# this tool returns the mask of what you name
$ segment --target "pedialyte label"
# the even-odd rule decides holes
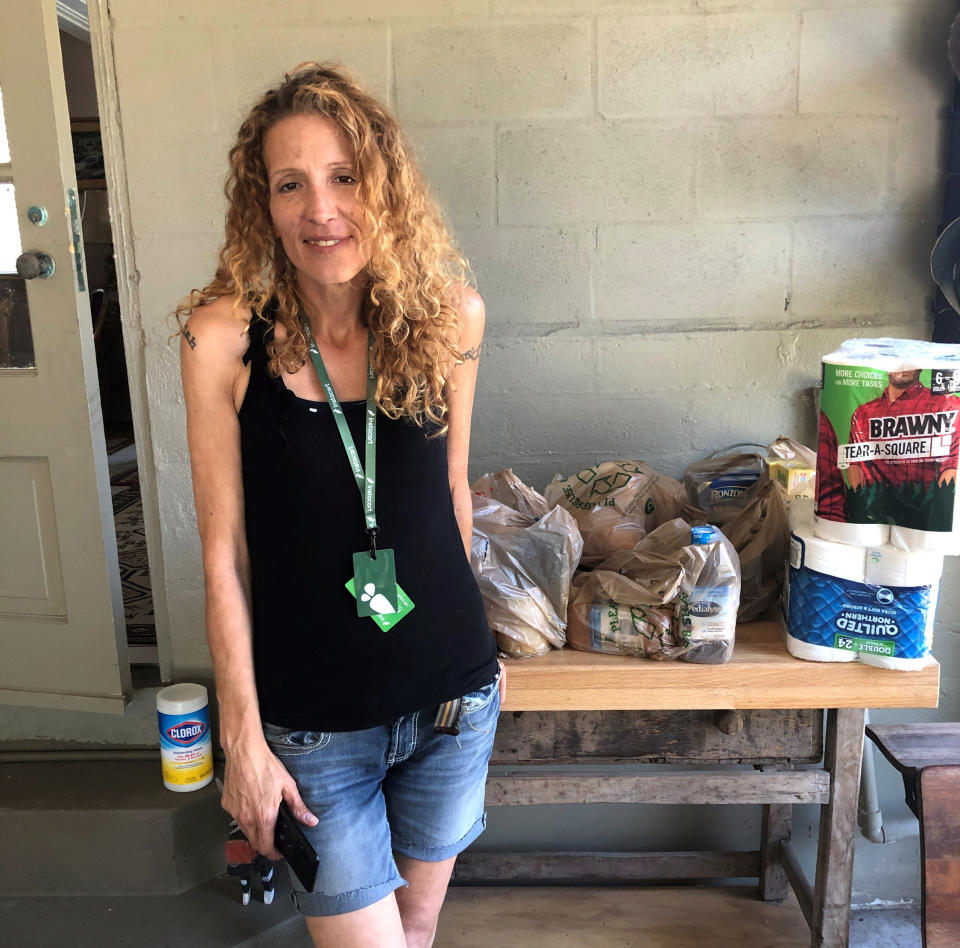
[[[709,586],[695,587],[689,596],[678,596],[677,613],[681,631],[686,640],[691,641],[710,639],[733,639],[736,622],[736,610],[733,606],[734,586]]]

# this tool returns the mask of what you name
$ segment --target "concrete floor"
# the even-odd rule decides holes
[[[451,889],[439,927],[435,948],[558,948],[631,948],[808,948],[810,941],[804,920],[792,895],[783,905],[759,903],[753,889],[722,887],[569,888],[565,887],[505,888],[460,887]],[[312,948],[306,930],[282,892],[271,907],[256,901],[246,908],[240,905],[238,882],[223,876],[177,897],[60,897],[0,898],[0,942],[13,948],[224,948]],[[850,948],[920,948],[919,906],[853,912]]]

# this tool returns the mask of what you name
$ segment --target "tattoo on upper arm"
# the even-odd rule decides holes
[[[482,343],[460,354],[462,361],[473,360],[479,360]]]
[[[191,349],[195,349],[197,342],[196,338],[190,332],[188,327],[183,328],[183,335]]]

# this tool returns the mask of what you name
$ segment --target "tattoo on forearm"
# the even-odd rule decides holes
[[[482,344],[478,344],[478,345],[470,349],[465,352],[461,353],[461,360],[465,361],[470,360],[478,360],[480,353]]]
[[[191,349],[195,349],[197,342],[195,337],[190,333],[189,329],[185,327],[183,330],[183,335],[189,345]]]

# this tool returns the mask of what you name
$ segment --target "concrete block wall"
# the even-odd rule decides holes
[[[766,441],[786,432],[813,443],[813,394],[821,356],[854,334],[930,338],[928,259],[940,213],[945,117],[953,83],[945,58],[946,33],[957,3],[942,0],[356,0],[342,13],[317,0],[282,0],[265,6],[253,0],[110,0],[110,20],[127,158],[152,439],[157,465],[166,589],[175,676],[209,674],[203,630],[200,548],[195,536],[176,348],[168,344],[168,314],[180,296],[209,278],[222,232],[222,185],[231,138],[249,102],[295,64],[310,59],[342,61],[394,108],[408,132],[487,302],[488,326],[475,409],[471,472],[510,467],[535,486],[604,458],[642,458],[677,476],[689,462],[734,441]],[[955,718],[960,711],[960,631],[954,594],[946,594],[936,638],[944,684],[941,710],[913,716]],[[899,797],[895,780],[886,780],[887,803]],[[945,587],[955,588],[956,563],[950,562]]]

